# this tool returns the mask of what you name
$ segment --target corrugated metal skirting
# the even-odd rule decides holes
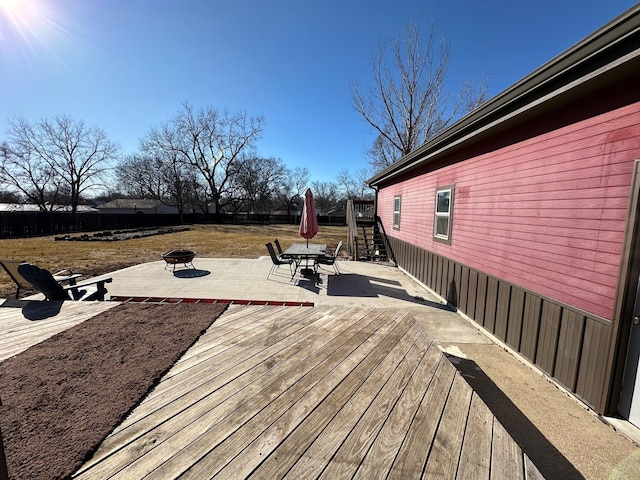
[[[398,265],[479,325],[518,352],[577,396],[600,414],[604,409],[605,373],[606,357],[610,340],[611,326],[609,321],[587,313],[475,270],[451,260],[394,238],[390,236],[389,240]]]

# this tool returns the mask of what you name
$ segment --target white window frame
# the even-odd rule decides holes
[[[400,228],[401,206],[401,195],[396,195],[395,197],[394,195],[393,216],[393,227],[394,229],[398,229]]]
[[[436,188],[434,214],[434,225],[433,236],[434,240],[445,243],[451,244],[452,217],[454,201],[454,185],[447,186]],[[438,211],[439,205],[438,201],[440,196],[445,193],[449,193],[449,202],[447,211]],[[438,233],[438,220],[442,221],[443,219],[447,220],[446,234],[442,232]]]

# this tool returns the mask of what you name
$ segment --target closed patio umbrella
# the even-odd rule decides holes
[[[307,247],[308,245],[308,241],[316,235],[318,231],[318,227],[314,204],[313,195],[309,187],[306,191],[299,231],[300,235],[307,240]]]
[[[313,198],[313,194],[309,188],[305,191],[305,197],[299,230],[300,235],[307,240],[307,248],[309,243],[309,239],[313,238],[318,233],[318,227]],[[306,268],[300,271],[305,275],[310,274],[314,271],[308,267],[308,259],[307,258]]]

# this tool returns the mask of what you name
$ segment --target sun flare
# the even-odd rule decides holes
[[[63,32],[62,25],[52,9],[54,5],[50,0],[0,0],[0,50],[18,52],[28,51],[32,53],[39,51],[49,51],[53,46],[52,40]]]
[[[7,17],[13,24],[25,20],[33,13],[33,9],[36,8],[36,1],[22,0],[0,0],[0,17]]]
[[[38,22],[38,0],[28,1],[30,0],[0,0],[0,37],[8,38],[12,35],[17,35],[25,40],[29,34],[34,32],[33,28]]]
[[[23,0],[0,0],[0,9],[11,12],[19,10],[24,2]]]

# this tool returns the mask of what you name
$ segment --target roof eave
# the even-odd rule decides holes
[[[569,92],[573,88],[597,76],[602,75],[631,60],[640,57],[640,4],[621,15],[577,44],[553,59],[465,116],[431,140],[372,177],[366,182],[372,187],[425,163],[433,160],[452,148],[472,141],[481,134],[513,120],[515,116],[523,115],[529,110]]]

